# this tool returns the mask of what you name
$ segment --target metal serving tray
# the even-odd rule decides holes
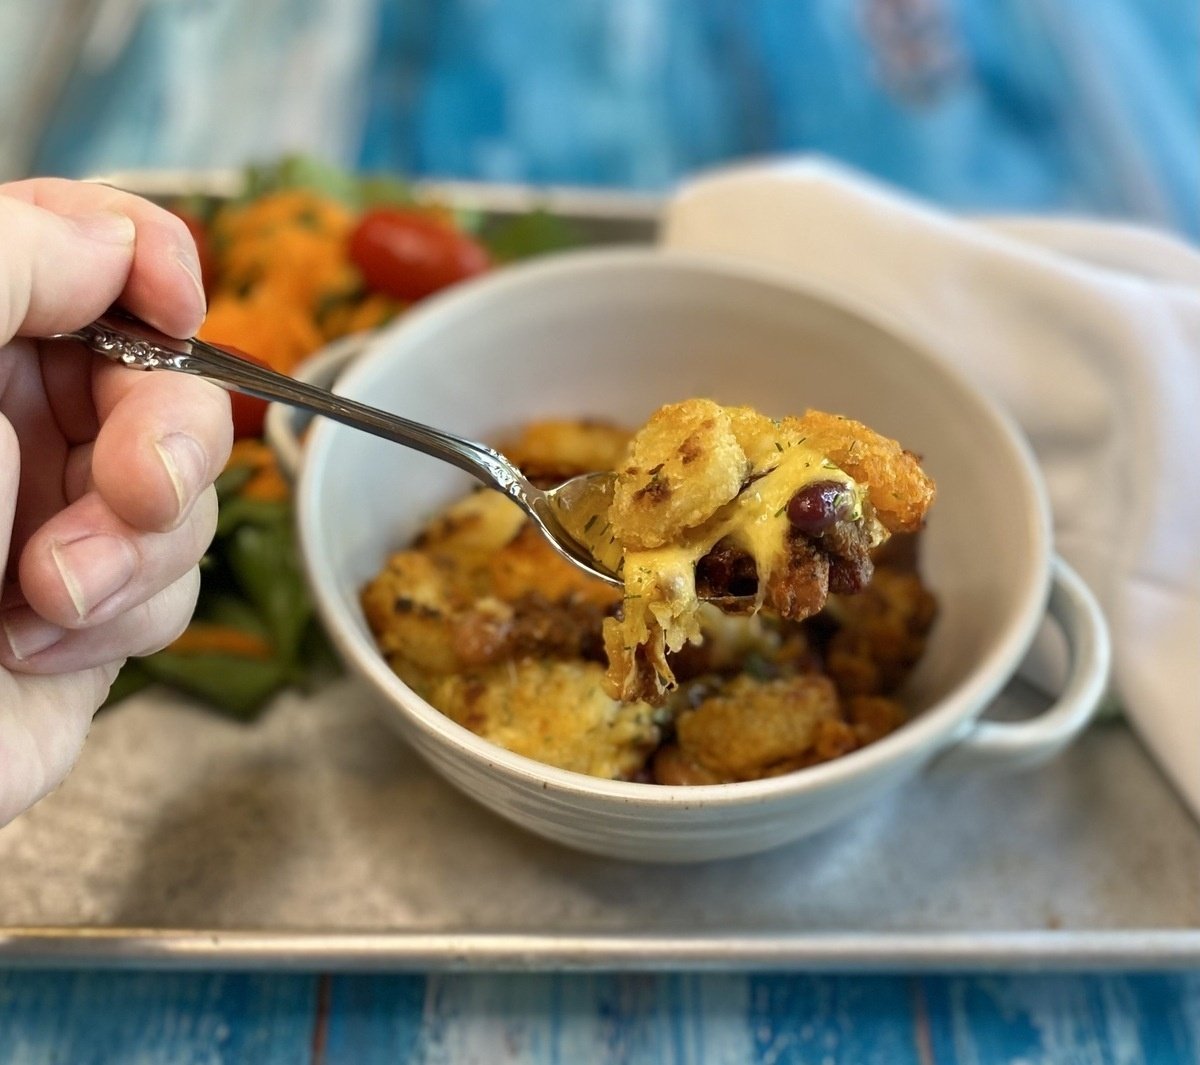
[[[1153,968],[1200,966],[1200,827],[1191,819],[1123,721],[1103,721],[1053,764],[1025,775],[913,780],[885,804],[816,838],[753,859],[680,867],[623,864],[581,855],[529,836],[466,799],[429,770],[387,727],[366,686],[344,677],[311,696],[286,693],[253,726],[229,722],[170,692],[145,692],[98,716],[78,768],[60,790],[0,832],[0,964],[299,969],[692,969]],[[442,184],[437,190],[464,206],[501,216],[540,203],[576,222],[589,241],[649,240],[658,205],[635,196]],[[237,175],[138,174],[107,178],[148,194],[236,192]],[[1009,711],[1035,709],[1039,695],[1016,681],[1003,698]]]

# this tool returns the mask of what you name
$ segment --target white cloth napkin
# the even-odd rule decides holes
[[[1132,226],[1080,220],[1013,218],[966,219],[947,215],[828,161],[802,159],[755,164],[714,173],[684,186],[668,205],[661,240],[667,246],[771,262],[841,293],[846,306],[880,310],[909,338],[961,367],[1023,426],[1041,465],[1053,504],[1057,550],[1083,575],[1104,606],[1114,637],[1114,693],[1130,719],[1192,809],[1200,817],[1200,252],[1168,235]]]

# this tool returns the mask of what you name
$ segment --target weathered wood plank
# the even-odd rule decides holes
[[[367,1065],[377,1062],[399,1063],[424,1060],[417,1052],[426,1040],[426,1032],[432,1021],[426,1008],[426,979],[419,975],[342,976],[333,978],[326,998],[327,1012],[321,1019],[322,1033],[319,1038],[318,1065],[346,1062]]]
[[[603,1061],[643,1065],[722,1065],[741,1062],[783,1063],[812,1061],[838,1065],[918,1065],[909,980],[891,977],[812,977],[675,974],[602,974],[598,975],[432,976],[426,984],[409,977],[340,977],[334,979],[324,1061],[328,1065],[370,1065],[387,1062],[515,1062],[556,1065]]]
[[[1180,1065],[1200,1061],[1200,973],[1127,975],[1044,975],[926,979],[924,983],[934,1061],[984,1065],[993,1062],[1020,1062],[1024,1065]]]
[[[838,976],[705,974],[491,975],[352,975],[321,979],[299,975],[0,971],[0,1061],[7,1065],[167,1062],[178,1065],[254,1062],[344,1065],[465,1063],[559,1065],[596,1061],[641,1065],[993,1065],[1179,1065],[1200,1060],[1200,973],[1129,975]]]
[[[217,1065],[254,1062],[258,1065],[296,1065],[310,1060],[313,1025],[315,978],[297,975],[169,973],[0,971],[0,1061],[7,1065],[86,1065],[170,1063],[174,1065]]]

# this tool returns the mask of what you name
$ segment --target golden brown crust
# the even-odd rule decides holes
[[[898,728],[908,720],[908,716],[901,704],[893,699],[877,696],[855,696],[845,701],[845,711],[859,746],[872,743]]]
[[[935,485],[921,468],[918,457],[907,451],[897,442],[852,419],[816,410],[809,410],[800,418],[782,420],[784,428],[804,439],[806,445],[826,453],[834,463],[867,489],[869,499],[879,520],[889,532],[912,531],[920,528],[935,495]]]
[[[845,594],[861,591],[872,575],[871,550],[894,530],[918,528],[933,497],[932,483],[902,447],[854,420],[816,411],[776,421],[746,407],[725,408],[703,398],[661,407],[632,438],[626,460],[617,473],[609,524],[623,555],[626,595],[621,621],[609,624],[607,690],[616,697],[664,701],[677,684],[668,656],[699,637],[694,619],[701,596],[739,613],[765,608],[788,620],[802,620],[821,611],[830,592]]]
[[[553,486],[578,475],[614,470],[623,458],[631,435],[628,430],[606,422],[545,419],[529,423],[508,439],[500,441],[498,449],[522,470],[529,479],[542,486]]]
[[[392,668],[420,694],[459,723],[498,744],[552,765],[599,776],[680,784],[713,784],[776,775],[835,758],[887,734],[905,720],[902,706],[885,695],[906,675],[922,648],[932,619],[932,600],[917,578],[911,551],[900,553],[902,568],[884,567],[864,596],[826,595],[829,589],[849,591],[870,572],[869,523],[844,520],[813,536],[787,531],[786,557],[772,571],[761,590],[769,612],[748,618],[725,615],[709,604],[677,617],[692,602],[671,581],[651,585],[644,601],[589,578],[561,558],[508,499],[482,490],[453,504],[428,524],[411,549],[395,553],[361,594],[369,625]],[[778,440],[797,447],[795,432],[741,408],[728,417],[747,466],[791,480],[791,466],[780,467]],[[717,577],[732,579],[754,558],[733,538],[719,542],[707,564]],[[576,460],[597,442],[596,429],[542,424],[532,441],[569,441]],[[639,506],[660,507],[654,488],[643,493]],[[774,503],[763,512],[772,531],[779,524]],[[640,618],[634,640],[620,616]],[[671,574],[691,574],[690,565],[675,560]],[[693,464],[707,453],[697,442]],[[778,434],[767,450],[767,432]]]
[[[891,733],[908,719],[899,703],[883,697],[855,697],[842,707],[828,679],[815,673],[776,680],[760,681],[743,675],[678,717],[675,741],[661,747],[653,760],[653,779],[659,784],[688,785],[731,783],[779,775],[844,756]]]
[[[858,595],[839,598],[831,603],[828,613],[836,625],[826,652],[826,670],[844,695],[886,695],[896,690],[923,654],[936,614],[936,601],[916,574],[880,566],[869,586]]]
[[[456,607],[445,574],[431,557],[414,551],[397,553],[390,558],[384,570],[363,589],[361,601],[368,624],[382,652],[387,656],[402,655],[421,668],[438,672],[453,670],[458,663],[454,648],[454,627],[451,617]]]
[[[518,658],[481,670],[430,677],[425,683],[425,697],[457,723],[511,751],[566,770],[615,779],[626,779],[640,771],[648,755],[662,740],[658,714],[643,703],[620,704],[610,699],[600,690],[599,677],[602,667],[595,663]]]
[[[760,681],[741,675],[693,709],[682,713],[676,721],[676,751],[655,764],[655,778],[664,784],[677,782],[670,776],[685,764],[717,783],[757,779],[787,771],[816,756],[818,744],[829,745],[829,731],[822,723],[841,725],[836,692],[830,680],[820,675],[802,675],[773,681]]]
[[[795,435],[785,432],[782,422],[772,419],[748,406],[725,407],[734,436],[745,455],[750,468],[749,476],[759,476],[776,467],[782,454],[781,445],[787,446],[795,442]]]
[[[659,548],[676,538],[679,534],[702,523],[738,493],[749,471],[749,464],[733,432],[729,417],[723,408],[708,400],[690,400],[660,408],[634,437],[628,453],[618,471],[610,517],[616,538],[626,547],[634,550]]]
[[[543,535],[530,523],[526,522],[514,538],[503,547],[493,552],[487,562],[487,578],[492,594],[508,602],[535,594],[554,601],[572,597],[605,609],[616,605],[621,599],[620,589],[588,577],[583,570],[562,558]]]

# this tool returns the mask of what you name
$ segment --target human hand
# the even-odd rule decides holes
[[[212,482],[227,460],[231,441],[229,402],[224,390],[196,378],[131,370],[100,358],[76,342],[35,339],[79,328],[116,302],[172,336],[191,336],[206,312],[195,247],[182,221],[142,199],[104,186],[50,178],[0,185],[0,536],[0,558],[8,559],[0,603],[0,826],[60,784],[78,755],[92,718],[126,657],[151,653],[173,640],[189,622],[199,588],[198,563],[214,532],[217,506]]]

